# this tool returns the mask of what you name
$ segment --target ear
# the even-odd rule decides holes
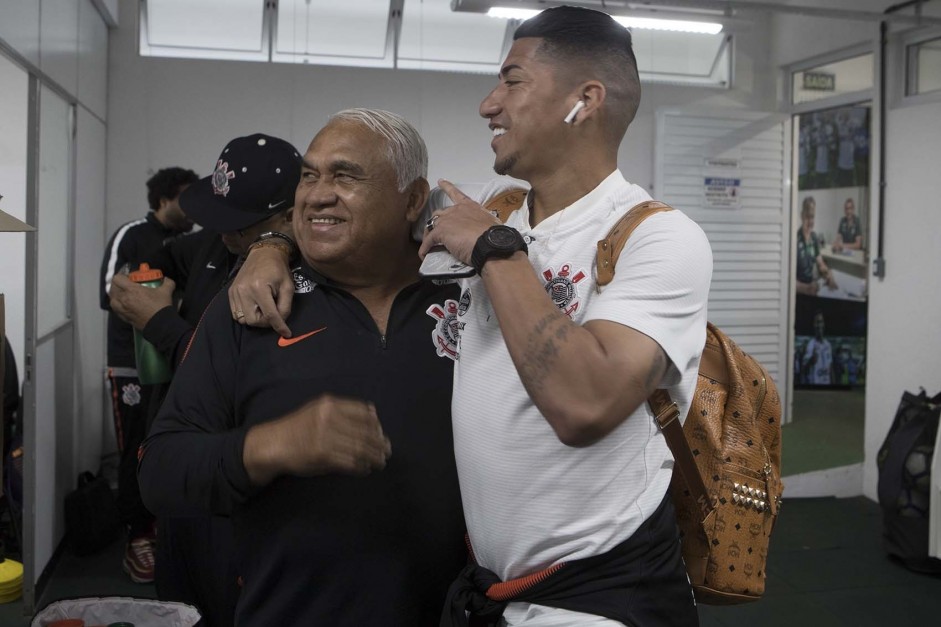
[[[602,82],[595,80],[583,82],[579,87],[577,93],[579,99],[585,102],[585,105],[573,121],[573,126],[579,124],[585,120],[599,115],[603,107],[606,96],[606,88]]]
[[[428,181],[424,178],[420,177],[413,182],[406,191],[408,195],[406,218],[408,222],[413,223],[420,217],[429,196],[430,188]]]

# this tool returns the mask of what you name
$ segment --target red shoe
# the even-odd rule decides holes
[[[145,536],[132,539],[127,544],[123,561],[123,569],[134,583],[152,583],[154,579],[154,543],[152,538]]]

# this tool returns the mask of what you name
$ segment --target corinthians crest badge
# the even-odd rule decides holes
[[[227,196],[230,190],[229,181],[235,177],[235,172],[228,169],[228,163],[220,159],[217,164],[211,179],[213,190],[216,195]]]
[[[562,312],[571,317],[577,312],[579,305],[577,284],[586,278],[586,273],[582,270],[573,273],[570,264],[565,264],[556,272],[551,268],[544,270],[542,276],[546,282],[545,288],[551,299]]]
[[[460,329],[462,324],[457,321],[458,309],[458,301],[448,298],[443,305],[432,305],[425,312],[438,321],[432,333],[432,338],[439,356],[458,360],[458,342]]]

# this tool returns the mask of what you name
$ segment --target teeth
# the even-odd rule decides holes
[[[335,225],[341,223],[341,220],[334,218],[319,218],[315,217],[309,219],[310,223],[314,224],[318,224]]]
[[[499,127],[495,127],[492,132],[494,137],[499,136],[500,136],[506,133],[506,129]]]

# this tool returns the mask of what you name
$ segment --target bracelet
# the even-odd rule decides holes
[[[295,262],[299,256],[299,252],[296,244],[292,238],[285,234],[274,231],[271,231],[260,234],[250,245],[248,251],[250,252],[258,248],[263,248],[267,247],[279,249],[288,253],[288,260],[289,264]]]

